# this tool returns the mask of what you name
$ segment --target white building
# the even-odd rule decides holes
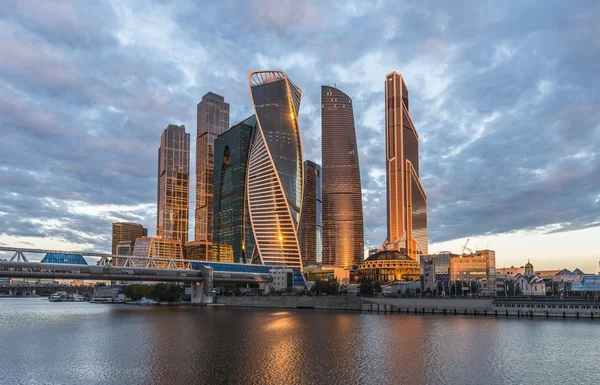
[[[273,279],[272,283],[270,285],[270,289],[275,291],[279,290],[280,291],[284,291],[288,289],[292,290],[294,286],[293,285],[293,270],[290,268],[273,268],[269,270],[269,272]]]
[[[520,287],[523,295],[530,296],[546,296],[545,285],[543,280],[540,276],[533,274],[533,266],[529,261],[525,266],[525,274],[518,273],[514,278],[515,284]]]

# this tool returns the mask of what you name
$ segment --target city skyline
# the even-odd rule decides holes
[[[3,61],[2,127],[7,129],[0,177],[7,186],[0,199],[1,243],[49,247],[66,244],[71,249],[109,250],[111,221],[139,222],[154,232],[156,139],[168,122],[194,127],[196,102],[209,90],[224,96],[232,106],[231,121],[238,122],[252,114],[245,82],[245,73],[256,68],[282,68],[305,91],[299,117],[306,158],[321,163],[318,147],[320,126],[319,111],[320,85],[335,83],[353,98],[362,172],[366,247],[377,247],[385,237],[385,167],[381,159],[384,124],[382,77],[393,70],[404,74],[411,89],[411,116],[420,133],[422,182],[428,194],[430,252],[445,250],[459,251],[467,237],[478,247],[496,249],[499,266],[520,264],[527,256],[539,267],[578,267],[594,271],[599,263],[594,241],[600,237],[598,143],[595,79],[594,23],[589,8],[574,5],[564,12],[565,5],[535,6],[498,4],[482,18],[480,5],[469,7],[463,15],[447,4],[425,13],[417,3],[400,10],[357,5],[351,10],[328,4],[282,4],[279,13],[257,14],[258,10],[243,5],[240,13],[254,22],[254,32],[274,42],[267,47],[228,30],[218,37],[181,17],[202,14],[192,3],[184,12],[172,5],[149,3],[135,10],[138,15],[165,25],[151,34],[126,5],[96,4],[87,8],[73,3],[43,13],[24,4],[4,6],[1,41],[9,57]],[[362,25],[371,44],[356,34],[340,41],[340,32],[353,25]],[[90,27],[85,37],[74,32],[77,19]],[[295,26],[282,22],[311,9],[312,18],[299,17]],[[540,23],[525,23],[510,15],[534,16]],[[393,19],[394,28],[382,28],[381,17]],[[330,13],[337,15],[335,26],[328,23]],[[108,63],[115,66],[100,67],[95,63]],[[61,31],[51,29],[60,22]]]

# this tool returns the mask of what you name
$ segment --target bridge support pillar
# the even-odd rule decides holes
[[[191,288],[191,303],[205,304],[209,304],[213,303],[212,291],[213,289],[213,269],[210,267],[201,267],[203,281],[201,282],[192,283]]]
[[[191,288],[191,303],[200,304],[209,304],[213,303],[212,292],[210,296],[205,293],[205,281],[197,283],[192,283]]]

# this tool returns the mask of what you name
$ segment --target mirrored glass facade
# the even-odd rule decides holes
[[[213,176],[215,154],[214,149],[214,144],[217,137],[227,131],[229,127],[230,105],[224,101],[222,96],[210,92],[203,96],[202,100],[197,106],[196,166],[196,198],[194,242],[205,242],[206,256],[200,259],[210,260],[211,246],[213,235],[213,197],[214,193]]]
[[[301,91],[282,71],[257,71],[249,74],[249,83],[257,124],[253,139],[248,168],[248,205],[256,246],[257,254],[263,264],[277,266],[302,267],[302,263],[297,234],[302,202],[303,167],[301,143],[298,120],[298,112],[300,104]]]
[[[364,239],[362,197],[358,151],[356,139],[352,100],[343,92],[333,87],[323,85],[321,89],[322,115],[323,203],[323,264],[328,266],[349,267],[358,265],[364,259]]]
[[[388,235],[385,246],[403,251],[412,259],[418,261],[418,256],[428,252],[427,198],[419,178],[419,164],[418,135],[409,114],[409,101],[408,90],[401,74],[394,72],[387,75],[385,85],[386,156]]]
[[[64,264],[69,264],[88,265],[82,255],[78,254],[60,253],[47,253],[40,263]]]
[[[161,137],[161,145],[158,151],[158,184],[157,215],[157,236],[169,239],[174,239],[184,242],[188,242],[189,190],[190,137],[185,131],[185,126],[169,125],[164,131]]]
[[[298,234],[303,264],[305,266],[322,261],[322,197],[321,166],[311,161],[304,161],[304,192],[302,206],[302,212]]]
[[[215,154],[213,183],[214,187],[214,203],[213,252],[210,260],[217,262],[251,263],[251,259],[254,246],[254,239],[246,204],[246,180],[251,140],[255,129],[256,119],[252,116],[228,130],[215,140]]]

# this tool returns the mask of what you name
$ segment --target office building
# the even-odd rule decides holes
[[[164,131],[161,137],[161,145],[158,151],[158,187],[157,210],[157,236],[167,239],[179,240],[182,244],[188,241],[189,190],[190,137],[185,131],[185,126],[169,125]]]
[[[301,212],[303,185],[303,167],[302,150],[298,119],[301,91],[282,71],[258,71],[249,73],[249,83],[252,101],[257,121],[248,167],[248,207],[256,245],[255,252],[256,260],[265,265],[272,266],[285,266],[302,269],[302,262],[297,233]]]
[[[401,251],[414,260],[418,262],[418,256],[428,252],[427,198],[420,181],[419,170],[419,160],[418,135],[409,114],[409,100],[407,87],[402,76],[394,71],[386,76],[385,91],[386,165],[387,187],[387,238],[383,248]]]
[[[447,251],[443,251],[435,254],[421,255],[420,259],[421,274],[423,277],[424,288],[429,288],[432,290],[436,290],[440,293],[448,293],[449,281],[449,266],[451,258],[460,256]]]
[[[321,262],[322,258],[322,196],[321,167],[317,164],[308,160],[304,162],[304,191],[302,205],[302,212],[298,235],[303,264],[305,266]]]
[[[130,247],[133,247],[136,238],[144,236],[147,236],[147,229],[140,224],[128,222],[113,222],[112,225],[112,245],[111,254],[116,256],[117,252],[117,247],[121,242],[125,241],[129,242]]]
[[[254,246],[254,239],[246,202],[246,183],[250,146],[256,123],[256,119],[254,115],[235,125],[216,139],[214,145],[215,152],[213,184],[214,188],[214,199],[213,203],[214,211],[213,235],[212,244],[213,242],[211,261],[220,262],[251,263]]]
[[[183,259],[183,250],[181,241],[177,239],[168,239],[160,237],[144,237],[136,239],[132,254],[133,256],[163,259]],[[159,268],[164,268],[168,262],[159,260],[153,263]]]
[[[478,289],[478,293],[480,293],[492,295],[496,289],[496,264],[495,251],[489,250],[482,250],[469,254],[465,254],[451,257],[449,265],[449,279],[451,285],[457,282],[468,283],[462,287],[471,287],[473,282],[477,284]]]
[[[197,106],[197,127],[196,150],[196,198],[194,242],[205,242],[206,256],[201,259],[209,261],[212,248],[210,247],[213,239],[213,175],[215,154],[214,149],[214,143],[217,137],[229,129],[230,108],[222,96],[210,92],[203,96],[202,100]]]
[[[340,267],[349,267],[358,265],[364,258],[364,240],[363,217],[359,159],[356,139],[352,99],[337,88],[322,85],[321,89],[322,117],[322,162],[323,206],[323,264]]]

